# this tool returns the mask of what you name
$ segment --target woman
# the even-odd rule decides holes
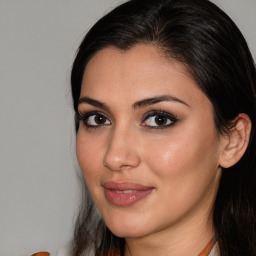
[[[216,6],[207,0],[131,0],[116,8],[96,23],[85,37],[81,44],[73,65],[71,80],[77,136],[77,155],[79,164],[92,199],[88,196],[84,200],[77,222],[73,246],[73,255],[88,255],[92,250],[94,255],[123,255],[127,256],[154,255],[226,255],[231,256],[256,255],[256,223],[255,219],[256,171],[256,140],[255,136],[256,108],[256,75],[254,62],[244,38],[232,20]]]

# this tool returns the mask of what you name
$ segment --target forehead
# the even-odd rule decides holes
[[[188,73],[183,65],[174,60],[167,58],[156,46],[140,44],[142,45],[136,45],[125,52],[114,47],[105,48],[97,52],[93,58],[88,63],[85,70],[82,83],[81,96],[89,96],[104,101],[107,96],[112,98],[116,96],[127,99],[129,98],[134,101],[149,97],[155,96],[161,94],[170,94],[183,99],[188,102],[193,101],[194,96],[201,98],[207,98],[198,87],[195,82]]]
[[[118,73],[123,77],[131,74],[138,75],[133,79],[143,79],[147,78],[151,75],[153,77],[160,73],[169,72],[175,69],[179,71],[180,75],[189,76],[188,72],[186,70],[185,66],[174,60],[165,56],[165,54],[158,47],[148,44],[138,44],[128,50],[121,50],[117,48],[112,46],[104,48],[98,51],[91,59],[86,66],[84,74],[84,78],[88,79],[91,78],[95,79],[97,77],[97,79],[103,78],[110,73],[114,80],[118,77],[112,75],[117,75]],[[101,76],[95,76],[99,73]],[[191,77],[191,82],[194,82],[192,78]]]

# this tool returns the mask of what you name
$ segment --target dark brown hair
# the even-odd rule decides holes
[[[248,147],[243,157],[236,165],[223,171],[214,207],[213,220],[220,248],[221,256],[239,256],[243,255],[250,256],[256,255],[256,118],[256,74],[254,62],[244,38],[234,22],[221,10],[208,0],[131,0],[119,6],[99,20],[86,35],[81,44],[74,62],[71,77],[72,94],[75,113],[77,113],[78,103],[80,95],[82,77],[88,61],[101,49],[108,46],[114,46],[123,50],[128,50],[136,44],[141,43],[153,44],[164,52],[167,56],[184,64],[198,86],[212,102],[216,127],[219,133],[225,133],[228,129],[231,122],[239,113],[246,113],[252,121],[252,129]],[[104,255],[113,250],[123,251],[125,239],[116,237],[105,225],[103,220],[99,216],[89,194],[86,190],[87,197],[83,199],[81,211],[77,221],[73,244],[73,255],[78,256],[89,251],[90,245],[94,246],[95,255]],[[76,130],[79,124],[76,118]]]

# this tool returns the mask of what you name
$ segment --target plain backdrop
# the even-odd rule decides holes
[[[44,250],[50,251],[53,255],[71,239],[75,217],[79,200],[79,194],[75,153],[75,141],[72,106],[69,87],[70,71],[75,52],[86,31],[106,12],[123,1],[111,0],[0,0],[0,157],[0,256],[27,256],[37,251]],[[216,0],[214,1],[231,16],[245,35],[255,59],[256,53],[256,0]]]

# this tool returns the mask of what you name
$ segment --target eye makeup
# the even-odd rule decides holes
[[[178,120],[178,118],[174,115],[165,111],[161,110],[154,110],[147,112],[143,117],[143,122],[142,120],[141,126],[143,126],[150,129],[164,129],[174,125]]]
[[[83,114],[78,112],[77,115],[78,120],[83,123],[83,126],[88,129],[91,128],[99,128],[103,126],[110,125],[111,123],[111,122],[107,116],[106,118],[106,115],[98,111],[91,111]]]
[[[151,110],[143,115],[142,117],[142,121],[140,122],[140,126],[150,129],[164,129],[173,126],[178,120],[178,118],[174,115],[165,111],[161,110]],[[87,129],[92,128],[102,128],[102,127],[111,125],[112,123],[111,121],[106,115],[99,111],[88,111],[90,112],[82,113],[77,112],[77,117],[80,122],[82,122],[83,126]]]

